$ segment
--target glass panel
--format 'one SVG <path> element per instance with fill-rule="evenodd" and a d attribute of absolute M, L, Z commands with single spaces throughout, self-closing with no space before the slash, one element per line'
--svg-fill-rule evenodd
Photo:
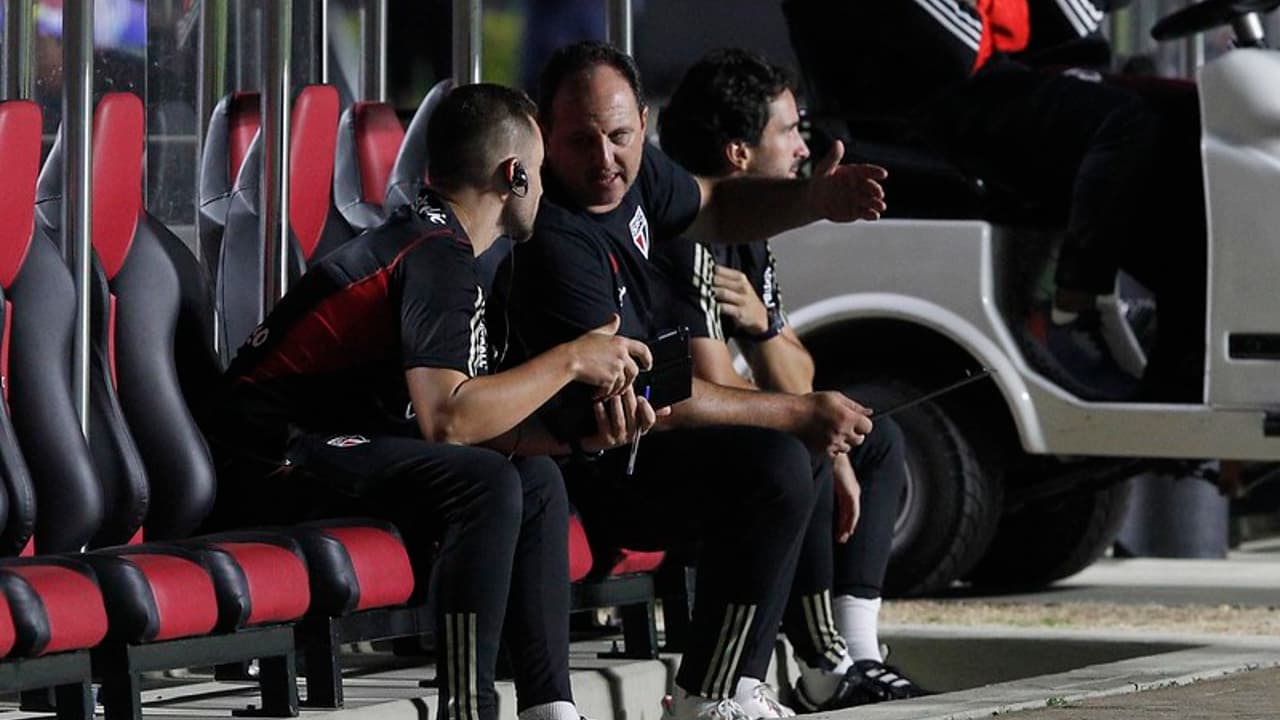
<path fill-rule="evenodd" d="M 147 188 L 146 203 L 149 211 L 190 244 L 194 237 L 196 170 L 198 164 L 196 135 L 199 125 L 196 118 L 197 78 L 199 70 L 199 3 L 188 0 L 148 0 L 147 125 Z"/>

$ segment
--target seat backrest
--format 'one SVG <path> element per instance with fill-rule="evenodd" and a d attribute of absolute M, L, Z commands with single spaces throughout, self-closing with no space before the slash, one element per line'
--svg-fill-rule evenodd
<path fill-rule="evenodd" d="M 99 482 L 90 450 L 82 433 L 71 392 L 71 358 L 76 306 L 74 283 L 55 242 L 60 231 L 62 142 L 60 136 L 40 173 L 36 194 L 34 231 L 3 291 L 11 309 L 8 356 L 8 402 L 15 432 L 29 470 L 36 497 L 35 550 L 41 553 L 79 551 L 95 537 L 102 523 L 106 505 L 103 487 Z"/>
<path fill-rule="evenodd" d="M 199 182 L 199 201 L 201 254 L 205 265 L 212 272 L 216 267 L 225 227 L 226 216 L 235 180 L 249 148 L 260 126 L 260 99 L 258 93 L 236 92 L 223 97 L 213 110 L 202 149 Z"/>
<path fill-rule="evenodd" d="M 354 232 L 361 232 L 381 224 L 386 217 L 383 207 L 392 168 L 405 136 L 405 132 L 392 106 L 382 102 L 357 102 L 344 111 L 339 121 L 334 176 L 334 203 Z"/>
<path fill-rule="evenodd" d="M 101 260 L 111 332 L 106 344 L 123 418 L 141 456 L 149 481 L 150 501 L 145 524 L 148 539 L 175 539 L 189 536 L 211 510 L 217 484 L 209 451 L 188 404 L 188 395 L 211 388 L 219 373 L 209 342 L 212 315 L 207 286 L 197 261 L 183 243 L 142 207 L 138 193 L 141 186 L 143 133 L 141 101 L 130 93 L 112 93 L 101 99 L 96 113 L 94 141 L 94 246 Z M 106 202 L 114 206 L 116 217 L 99 219 L 98 208 Z M 102 182 L 107 178 L 128 178 L 129 188 L 115 191 L 115 183 Z M 182 352 L 187 374 L 185 388 L 176 360 Z"/>
<path fill-rule="evenodd" d="M 0 175 L 0 299 L 0 392 L 0 506 L 0 555 L 14 555 L 21 551 L 33 534 L 36 517 L 35 498 L 31 478 L 10 418 L 8 403 L 10 350 L 12 310 L 8 292 L 25 260 L 28 249 L 33 239 L 35 186 L 40 154 L 41 116 L 38 106 L 29 101 L 0 102 L 0 157 L 5 157 L 6 171 Z"/>
<path fill-rule="evenodd" d="M 322 256 L 351 237 L 352 231 L 333 206 L 331 193 L 338 115 L 336 90 L 332 86 L 312 85 L 302 89 L 293 103 L 289 158 L 290 194 L 289 198 L 291 275 L 297 278 L 311 260 Z M 261 295 L 263 284 L 263 247 L 259 224 L 260 211 L 259 188 L 262 164 L 262 139 L 259 133 L 248 149 L 236 181 L 227 215 L 225 236 L 216 274 L 216 300 L 223 331 L 222 347 L 229 358 L 264 317 Z"/>
<path fill-rule="evenodd" d="M 93 198 L 91 227 L 95 250 L 89 283 L 91 336 L 90 363 L 89 445 L 94 473 L 102 495 L 103 508 L 100 525 L 88 544 L 95 547 L 123 544 L 135 537 L 145 518 L 149 502 L 149 488 L 144 464 L 126 424 L 117 394 L 114 339 L 117 309 L 106 282 L 106 274 L 119 271 L 119 248 L 125 247 L 136 228 L 142 205 L 143 108 L 140 99 L 128 93 L 116 93 L 105 96 L 95 110 L 91 162 Z M 38 218 L 61 213 L 63 144 L 57 141 L 43 168 L 37 202 L 44 211 Z M 44 231 L 61 242 L 61 227 L 46 224 Z"/>
<path fill-rule="evenodd" d="M 419 106 L 407 129 L 389 179 L 383 210 L 388 216 L 400 207 L 410 204 L 424 185 L 429 161 L 426 144 L 426 132 L 430 117 L 438 105 L 454 86 L 452 79 L 444 79 L 431 88 Z"/>

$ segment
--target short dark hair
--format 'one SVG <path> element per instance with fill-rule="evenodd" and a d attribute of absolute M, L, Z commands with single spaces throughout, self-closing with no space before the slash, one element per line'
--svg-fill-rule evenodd
<path fill-rule="evenodd" d="M 740 49 L 724 49 L 711 52 L 688 69 L 659 118 L 661 146 L 666 153 L 693 173 L 710 176 L 723 174 L 728 168 L 723 152 L 725 145 L 739 140 L 755 146 L 759 142 L 769 119 L 769 104 L 784 90 L 794 91 L 794 83 L 786 70 L 749 51 Z"/>
<path fill-rule="evenodd" d="M 458 86 L 446 96 L 432 113 L 427 130 L 428 177 L 431 184 L 444 189 L 454 189 L 465 186 L 482 187 L 489 181 L 495 164 L 511 151 L 517 139 L 534 133 L 538 109 L 523 91 L 494 84 L 483 83 Z"/>
<path fill-rule="evenodd" d="M 645 107 L 644 93 L 638 66 L 632 57 L 613 46 L 599 41 L 582 41 L 558 49 L 551 55 L 541 72 L 539 83 L 539 107 L 543 109 L 542 121 L 549 125 L 552 117 L 552 105 L 557 93 L 567 79 L 581 72 L 602 65 L 606 65 L 615 69 L 625 78 L 633 92 L 639 110 Z"/>

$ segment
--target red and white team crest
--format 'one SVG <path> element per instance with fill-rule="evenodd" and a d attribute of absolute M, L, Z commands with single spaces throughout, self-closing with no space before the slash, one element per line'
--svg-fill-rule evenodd
<path fill-rule="evenodd" d="M 350 448 L 369 443 L 369 439 L 361 435 L 338 435 L 328 440 L 326 444 L 333 447 L 340 448 Z"/>
<path fill-rule="evenodd" d="M 647 260 L 649 256 L 650 240 L 649 227 L 646 216 L 643 211 L 642 207 L 638 206 L 634 215 L 629 223 L 630 232 L 633 242 Z"/>

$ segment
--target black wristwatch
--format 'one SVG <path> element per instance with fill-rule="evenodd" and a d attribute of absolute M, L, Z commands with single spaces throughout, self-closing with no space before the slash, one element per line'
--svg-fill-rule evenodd
<path fill-rule="evenodd" d="M 759 333 L 748 333 L 740 329 L 738 335 L 742 339 L 752 342 L 758 343 L 767 341 L 775 337 L 780 334 L 785 324 L 783 313 L 774 308 L 767 308 L 768 325 L 765 330 Z"/>

